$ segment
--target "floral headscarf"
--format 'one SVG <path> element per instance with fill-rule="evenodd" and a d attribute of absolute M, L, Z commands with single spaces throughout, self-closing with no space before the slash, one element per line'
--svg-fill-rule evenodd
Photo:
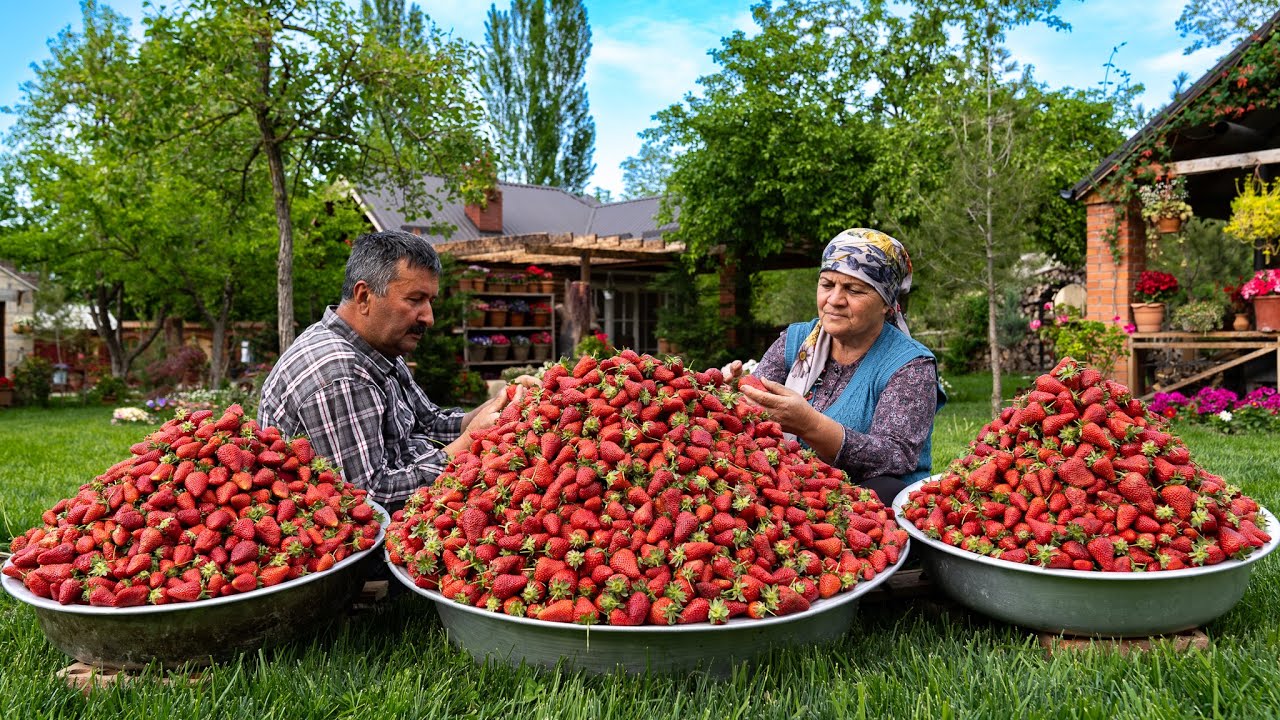
<path fill-rule="evenodd" d="M 834 271 L 855 277 L 873 287 L 890 309 L 887 319 L 906 335 L 910 334 L 902 316 L 899 300 L 899 295 L 912 289 L 912 265 L 905 247 L 896 239 L 880 231 L 863 228 L 852 228 L 842 232 L 829 242 L 822 255 L 821 269 Z M 785 386 L 805 396 L 824 370 L 830 354 L 831 340 L 819 322 L 802 344 Z"/>

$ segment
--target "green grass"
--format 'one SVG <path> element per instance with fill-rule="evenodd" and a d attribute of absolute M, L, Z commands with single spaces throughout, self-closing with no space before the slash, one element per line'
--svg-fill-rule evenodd
<path fill-rule="evenodd" d="M 930 614 L 921 605 L 863 607 L 853 630 L 835 645 L 777 653 L 721 682 L 701 676 L 599 677 L 474 665 L 465 653 L 452 649 L 428 602 L 410 594 L 394 598 L 378 611 L 336 622 L 321 634 L 268 654 L 249 656 L 211 668 L 197 687 L 165 686 L 154 677 L 133 686 L 94 692 L 89 698 L 67 688 L 53 675 L 70 660 L 45 640 L 31 610 L 0 593 L 0 718 L 69 717 L 168 718 L 185 717 L 272 718 L 342 718 L 425 717 L 526 718 L 1061 717 L 1065 718 L 1280 717 L 1280 573 L 1270 559 L 1257 568 L 1245 597 L 1233 611 L 1206 629 L 1213 641 L 1208 652 L 1180 654 L 1164 649 L 1127 658 L 1096 651 L 1043 656 L 1034 633 L 974 616 Z M 42 511 L 124 454 L 146 429 L 110 425 L 108 408 L 74 408 L 53 410 L 4 410 L 0 421 L 0 534 L 17 532 L 37 522 Z M 1197 427 L 1179 428 L 1199 462 L 1239 484 L 1269 507 L 1280 507 L 1280 475 L 1273 436 L 1225 436 Z M 940 465 L 960 452 L 988 417 L 989 377 L 953 377 L 952 400 L 938 419 L 934 450 Z"/>

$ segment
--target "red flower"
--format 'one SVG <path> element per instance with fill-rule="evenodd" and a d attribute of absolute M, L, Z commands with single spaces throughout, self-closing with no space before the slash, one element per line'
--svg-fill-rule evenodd
<path fill-rule="evenodd" d="M 1151 302 L 1163 302 L 1171 297 L 1179 290 L 1178 280 L 1170 274 L 1158 271 L 1142 271 L 1135 287 L 1135 294 L 1140 301 Z"/>
<path fill-rule="evenodd" d="M 0 390 L 8 389 L 12 389 L 14 385 L 11 379 L 4 376 L 0 376 Z"/>

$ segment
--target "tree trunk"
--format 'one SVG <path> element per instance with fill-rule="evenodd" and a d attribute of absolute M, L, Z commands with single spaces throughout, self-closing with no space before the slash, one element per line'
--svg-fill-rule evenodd
<path fill-rule="evenodd" d="M 98 283 L 89 298 L 91 315 L 97 334 L 107 348 L 113 376 L 122 379 L 126 378 L 132 362 L 161 334 L 168 312 L 164 309 L 159 310 L 153 326 L 147 335 L 139 341 L 132 351 L 126 351 L 123 335 L 122 321 L 124 306 L 124 289 L 122 283 L 116 282 L 109 289 L 105 284 Z M 112 324 L 110 312 L 114 304 L 116 312 L 116 321 Z"/>
<path fill-rule="evenodd" d="M 994 144 L 994 126 L 992 60 L 990 53 L 991 39 L 986 44 L 984 80 L 986 93 L 985 138 L 986 181 L 985 185 L 986 205 L 985 210 L 986 226 L 984 230 L 986 257 L 986 274 L 985 281 L 988 297 L 988 338 L 992 379 L 991 413 L 994 418 L 1000 414 L 1002 399 L 1001 359 L 997 327 L 998 298 L 997 294 L 994 217 L 994 186 L 996 174 Z M 989 15 L 989 7 L 987 28 L 993 27 Z"/>
<path fill-rule="evenodd" d="M 256 108 L 255 116 L 262 142 L 262 151 L 267 160 L 272 184 L 274 204 L 279 237 L 279 245 L 277 261 L 277 293 L 279 350 L 283 354 L 294 340 L 293 289 L 292 279 L 293 239 L 291 213 L 280 137 L 265 100 L 273 95 L 271 59 L 273 38 L 270 34 L 266 34 L 255 43 L 263 103 Z"/>

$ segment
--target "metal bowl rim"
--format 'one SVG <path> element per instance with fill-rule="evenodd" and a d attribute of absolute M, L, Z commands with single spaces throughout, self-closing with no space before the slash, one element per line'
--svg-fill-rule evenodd
<path fill-rule="evenodd" d="M 943 552 L 951 556 L 1001 569 L 1046 576 L 1106 582 L 1133 582 L 1174 580 L 1229 571 L 1246 566 L 1261 559 L 1273 551 L 1280 543 L 1280 534 L 1277 530 L 1277 518 L 1269 511 L 1259 504 L 1259 513 L 1265 518 L 1272 537 L 1270 541 L 1243 560 L 1229 559 L 1217 564 L 1176 570 L 1152 572 L 1125 572 L 1052 569 L 1026 564 L 1003 561 L 963 550 L 928 537 L 903 516 L 903 508 L 910 494 L 925 483 L 943 476 L 935 475 L 907 486 L 896 495 L 892 504 L 900 526 L 907 531 L 913 541 L 919 541 L 926 547 Z"/>
<path fill-rule="evenodd" d="M 53 600 L 37 596 L 26 588 L 18 579 L 5 575 L 1 576 L 3 589 L 16 599 L 38 608 L 63 613 L 112 617 L 158 614 L 203 609 L 264 597 L 271 594 L 296 588 L 318 579 L 329 576 L 359 561 L 378 549 L 384 540 L 390 516 L 381 505 L 371 500 L 365 499 L 383 518 L 374 545 L 363 551 L 352 554 L 326 571 L 314 573 L 269 587 L 222 597 L 162 605 L 143 605 L 125 608 L 113 608 L 79 604 L 63 605 Z M 11 558 L 4 563 L 6 567 L 13 563 Z"/>
<path fill-rule="evenodd" d="M 418 587 L 404 569 L 390 562 L 384 547 L 384 559 L 397 579 L 414 592 L 439 604 L 488 619 L 494 619 L 519 625 L 584 634 L 595 633 L 620 633 L 625 634 L 722 632 L 782 625 L 824 613 L 859 598 L 879 586 L 900 569 L 909 555 L 910 545 L 909 541 L 901 551 L 898 561 L 868 581 L 860 583 L 851 590 L 829 598 L 813 601 L 809 609 L 799 613 L 760 619 L 734 618 L 720 625 L 706 623 L 670 626 L 649 625 L 633 626 L 586 625 L 572 623 L 559 623 L 509 615 L 499 612 L 492 612 L 453 601 L 438 592 Z"/>

